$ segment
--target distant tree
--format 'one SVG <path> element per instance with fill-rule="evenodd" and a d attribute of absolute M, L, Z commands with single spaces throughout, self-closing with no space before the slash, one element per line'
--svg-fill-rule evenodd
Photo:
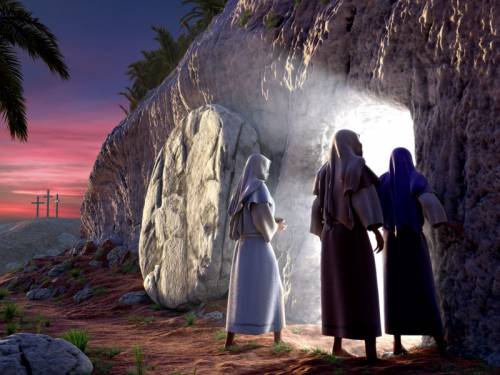
<path fill-rule="evenodd" d="M 205 30 L 210 23 L 213 17 L 223 11 L 225 5 L 227 0 L 184 0 L 181 2 L 185 5 L 192 5 L 192 9 L 185 15 L 181 19 L 181 25 L 185 27 L 189 32 L 192 30 Z"/>
<path fill-rule="evenodd" d="M 137 106 L 140 100 L 146 95 L 148 91 L 158 86 L 169 73 L 174 70 L 178 62 L 182 57 L 185 51 L 184 43 L 175 40 L 165 28 L 159 27 L 151 27 L 156 34 L 155 39 L 160 45 L 158 49 L 151 51 L 142 51 L 143 59 L 130 64 L 127 71 L 128 76 L 132 82 L 131 87 L 127 87 L 120 95 L 126 97 L 129 102 L 129 108 L 128 110 L 122 106 L 122 108 L 127 114 L 129 110 L 134 110 Z"/>
<path fill-rule="evenodd" d="M 127 72 L 128 77 L 131 81 L 131 86 L 126 87 L 124 91 L 119 93 L 128 100 L 128 108 L 121 106 L 126 114 L 135 109 L 139 103 L 146 95 L 149 91 L 155 88 L 174 70 L 194 39 L 207 28 L 214 16 L 223 10 L 226 0 L 183 0 L 183 4 L 189 4 L 193 5 L 192 9 L 181 19 L 180 23 L 185 29 L 185 33 L 181 34 L 177 39 L 173 38 L 169 31 L 161 27 L 151 27 L 155 33 L 155 39 L 159 44 L 159 48 L 152 51 L 142 51 L 143 58 L 129 65 Z"/>
<path fill-rule="evenodd" d="M 59 49 L 56 38 L 45 25 L 36 18 L 17 0 L 0 0 L 0 111 L 13 139 L 26 141 L 28 136 L 25 100 L 23 93 L 23 80 L 19 60 L 16 56 L 14 48 L 18 47 L 26 51 L 34 59 L 41 59 L 47 65 L 51 72 L 58 74 L 64 80 L 69 79 L 69 73 Z"/>

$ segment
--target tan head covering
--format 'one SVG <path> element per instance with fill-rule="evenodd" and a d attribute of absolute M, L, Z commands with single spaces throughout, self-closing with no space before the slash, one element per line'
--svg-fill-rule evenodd
<path fill-rule="evenodd" d="M 329 216 L 340 222 L 350 229 L 354 226 L 354 216 L 350 205 L 349 194 L 357 191 L 359 187 L 363 170 L 365 166 L 365 161 L 362 156 L 362 146 L 356 133 L 347 129 L 337 131 L 332 140 L 331 154 L 329 162 L 328 175 L 328 188 L 325 195 L 325 207 Z"/>
<path fill-rule="evenodd" d="M 230 238 L 236 240 L 238 239 L 241 232 L 241 223 L 242 225 L 241 215 L 245 199 L 258 190 L 261 190 L 267 192 L 267 189 L 261 189 L 268 177 L 271 160 L 260 154 L 251 154 L 247 161 L 237 186 L 233 194 L 229 205 L 228 214 L 230 217 Z M 266 200 L 266 194 L 262 193 L 262 200 Z"/>

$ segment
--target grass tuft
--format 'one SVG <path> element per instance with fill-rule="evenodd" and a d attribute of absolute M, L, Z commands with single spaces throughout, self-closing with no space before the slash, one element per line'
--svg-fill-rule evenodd
<path fill-rule="evenodd" d="M 22 316 L 22 311 L 17 305 L 15 302 L 10 302 L 10 301 L 4 303 L 3 307 L 1 312 L 2 318 L 5 322 L 10 322 L 17 316 Z"/>
<path fill-rule="evenodd" d="M 310 352 L 314 355 L 318 356 L 323 360 L 327 361 L 331 364 L 339 364 L 342 360 L 334 355 L 330 353 L 328 353 L 323 350 L 319 348 L 315 348 Z"/>
<path fill-rule="evenodd" d="M 144 353 L 142 347 L 138 345 L 135 345 L 133 349 L 134 358 L 135 364 L 135 371 L 136 375 L 142 375 L 145 373 L 144 358 Z"/>
<path fill-rule="evenodd" d="M 127 321 L 131 323 L 142 325 L 148 325 L 154 322 L 155 321 L 155 317 L 151 316 L 146 317 L 146 316 L 135 315 L 131 315 L 127 317 Z"/>
<path fill-rule="evenodd" d="M 196 321 L 196 315 L 192 312 L 190 312 L 184 315 L 186 321 L 186 325 L 189 326 L 193 326 Z"/>
<path fill-rule="evenodd" d="M 292 347 L 289 344 L 282 341 L 278 342 L 280 343 L 274 343 L 272 351 L 277 354 L 284 353 L 288 353 L 292 351 Z"/>
<path fill-rule="evenodd" d="M 90 339 L 88 332 L 84 330 L 74 329 L 67 331 L 63 333 L 62 338 L 67 341 L 71 343 L 83 352 L 85 353 L 87 346 L 88 343 Z"/>
<path fill-rule="evenodd" d="M 218 340 L 225 340 L 226 338 L 226 331 L 222 329 L 221 329 L 217 331 L 216 331 L 214 335 L 215 339 Z"/>

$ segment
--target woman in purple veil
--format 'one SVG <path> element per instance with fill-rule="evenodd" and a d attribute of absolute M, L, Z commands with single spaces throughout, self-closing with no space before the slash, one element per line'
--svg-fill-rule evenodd
<path fill-rule="evenodd" d="M 401 335 L 426 335 L 433 336 L 441 352 L 444 353 L 445 346 L 443 336 L 443 328 L 435 292 L 431 262 L 426 241 L 422 231 L 424 216 L 432 227 L 436 227 L 448 221 L 443 207 L 429 186 L 426 178 L 415 169 L 410 152 L 404 148 L 395 148 L 391 156 L 389 170 L 380 177 L 380 183 L 377 188 L 384 215 L 384 231 L 385 237 L 384 260 L 385 329 L 386 333 L 394 335 L 394 355 L 407 354 L 401 343 Z"/>

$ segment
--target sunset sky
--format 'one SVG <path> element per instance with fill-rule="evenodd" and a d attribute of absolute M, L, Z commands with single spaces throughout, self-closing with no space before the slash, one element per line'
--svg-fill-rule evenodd
<path fill-rule="evenodd" d="M 190 9 L 181 5 L 181 1 L 149 0 L 145 1 L 133 0 L 23 0 L 23 4 L 57 36 L 71 75 L 70 81 L 61 81 L 57 76 L 50 74 L 46 66 L 39 61 L 33 62 L 24 52 L 19 52 L 23 65 L 25 96 L 27 100 L 29 136 L 27 143 L 12 141 L 5 125 L 1 123 L 0 136 L 0 220 L 35 217 L 35 207 L 29 203 L 36 200 L 36 194 L 44 194 L 47 189 L 60 194 L 61 204 L 59 212 L 61 217 L 78 217 L 80 206 L 94 160 L 106 135 L 125 117 L 118 104 L 126 104 L 125 100 L 117 94 L 130 84 L 125 73 L 128 65 L 141 57 L 140 51 L 156 48 L 156 44 L 151 26 L 165 26 L 176 36 L 180 31 L 179 18 Z M 52 204 L 51 215 L 55 215 Z M 46 213 L 42 205 L 41 212 Z"/>

